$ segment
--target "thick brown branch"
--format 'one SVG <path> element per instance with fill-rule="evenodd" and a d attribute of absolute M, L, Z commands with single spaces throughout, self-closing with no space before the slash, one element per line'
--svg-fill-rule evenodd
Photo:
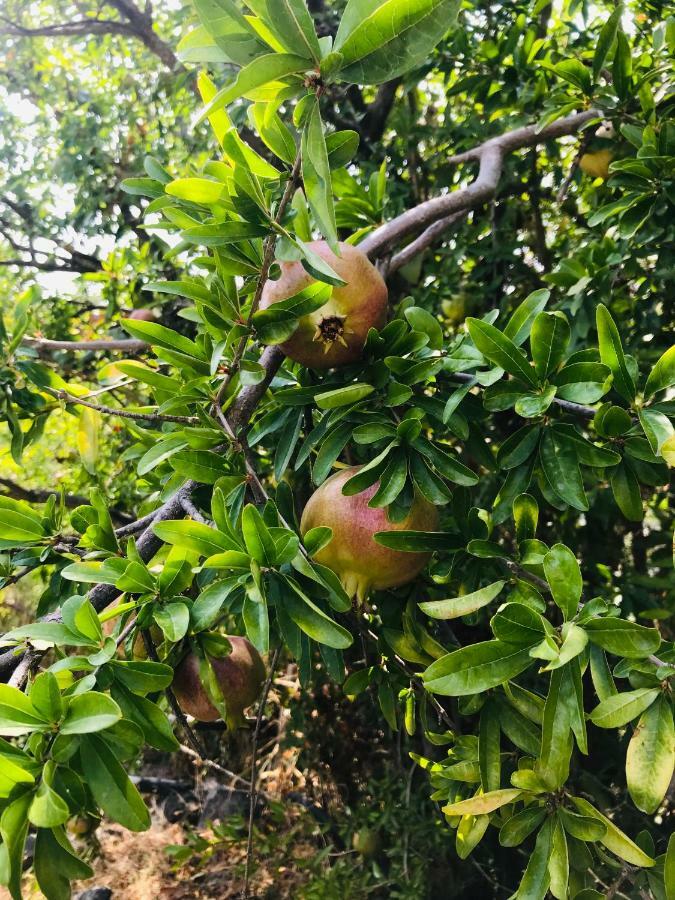
<path fill-rule="evenodd" d="M 409 236 L 426 228 L 433 223 L 452 214 L 477 208 L 495 196 L 501 174 L 504 156 L 511 152 L 577 132 L 586 122 L 598 116 L 597 110 L 589 110 L 563 118 L 540 130 L 535 126 L 526 126 L 490 139 L 470 150 L 449 158 L 448 163 L 457 165 L 474 161 L 479 162 L 478 176 L 472 183 L 460 189 L 426 201 L 406 211 L 370 234 L 359 244 L 360 248 L 372 259 L 382 256 Z"/>

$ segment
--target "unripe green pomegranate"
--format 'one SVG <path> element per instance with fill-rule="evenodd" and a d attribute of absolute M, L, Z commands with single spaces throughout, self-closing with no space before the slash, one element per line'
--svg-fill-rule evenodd
<path fill-rule="evenodd" d="M 320 526 L 329 526 L 333 532 L 330 542 L 316 554 L 315 560 L 338 574 L 348 594 L 362 602 L 370 591 L 398 587 L 412 581 L 428 562 L 431 554 L 426 552 L 411 552 L 392 550 L 376 542 L 373 537 L 375 532 L 412 530 L 431 531 L 438 529 L 438 515 L 436 507 L 417 494 L 405 519 L 391 523 L 385 508 L 372 508 L 367 505 L 379 487 L 379 482 L 356 495 L 347 496 L 342 493 L 343 486 L 360 468 L 350 467 L 339 471 L 326 480 L 309 499 L 302 516 L 301 531 L 303 537 L 310 529 Z"/>
<path fill-rule="evenodd" d="M 365 828 L 353 834 L 352 846 L 355 851 L 368 860 L 374 858 L 379 852 L 381 848 L 381 841 L 378 832 Z"/>
<path fill-rule="evenodd" d="M 233 729 L 243 724 L 243 712 L 258 698 L 262 684 L 266 676 L 265 665 L 258 651 L 247 638 L 239 636 L 227 636 L 232 648 L 231 653 L 224 657 L 210 657 L 209 661 L 215 674 L 226 707 L 228 728 Z M 176 669 L 172 686 L 173 691 L 182 709 L 199 721 L 210 722 L 222 718 L 220 713 L 209 697 L 200 677 L 200 657 L 191 651 L 184 658 Z"/>
<path fill-rule="evenodd" d="M 358 361 L 361 357 L 368 332 L 371 327 L 379 329 L 385 324 L 388 293 L 383 279 L 377 269 L 359 249 L 346 243 L 340 243 L 341 256 L 337 258 L 325 241 L 316 241 L 309 244 L 310 248 L 327 262 L 346 283 L 343 287 L 334 287 L 330 299 L 318 310 L 301 318 L 297 330 L 280 348 L 291 359 L 313 369 L 326 369 L 343 366 Z M 268 280 L 262 292 L 260 308 L 265 309 L 296 294 L 317 281 L 302 266 L 300 262 L 282 262 L 278 263 L 282 272 L 277 281 Z"/>

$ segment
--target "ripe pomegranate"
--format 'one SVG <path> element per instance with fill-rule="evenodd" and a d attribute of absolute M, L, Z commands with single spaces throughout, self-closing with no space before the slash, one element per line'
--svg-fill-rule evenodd
<path fill-rule="evenodd" d="M 303 536 L 311 529 L 318 526 L 328 526 L 334 531 L 330 542 L 316 554 L 315 560 L 338 574 L 347 592 L 362 602 L 370 591 L 401 586 L 413 580 L 429 561 L 430 553 L 392 550 L 376 542 L 373 537 L 375 532 L 412 530 L 433 531 L 439 526 L 437 508 L 417 493 L 405 520 L 390 522 L 386 508 L 372 508 L 367 505 L 379 487 L 379 482 L 356 495 L 347 496 L 342 493 L 343 486 L 358 471 L 359 467 L 342 469 L 326 480 L 309 499 L 301 518 L 301 532 Z"/>
<path fill-rule="evenodd" d="M 128 319 L 152 322 L 156 322 L 156 315 L 150 310 L 146 308 L 140 308 L 132 310 L 127 317 Z"/>
<path fill-rule="evenodd" d="M 230 654 L 224 657 L 210 657 L 209 661 L 215 673 L 226 707 L 228 728 L 233 729 L 244 723 L 243 711 L 254 703 L 257 698 L 266 675 L 265 665 L 258 651 L 246 638 L 239 636 L 228 636 L 232 649 Z M 182 709 L 199 721 L 208 722 L 221 718 L 221 714 L 211 700 L 200 678 L 200 658 L 194 652 L 189 652 L 175 670 L 172 689 Z"/>
<path fill-rule="evenodd" d="M 368 331 L 371 327 L 382 328 L 385 324 L 388 293 L 385 283 L 377 269 L 357 247 L 340 242 L 341 257 L 337 257 L 323 240 L 308 244 L 312 250 L 325 260 L 346 283 L 343 287 L 334 287 L 329 301 L 318 310 L 300 319 L 298 329 L 280 348 L 292 360 L 312 369 L 326 369 L 343 366 L 358 361 L 361 357 Z M 302 266 L 300 262 L 278 262 L 282 273 L 277 281 L 266 281 L 259 308 L 264 309 L 301 291 L 316 281 Z"/>

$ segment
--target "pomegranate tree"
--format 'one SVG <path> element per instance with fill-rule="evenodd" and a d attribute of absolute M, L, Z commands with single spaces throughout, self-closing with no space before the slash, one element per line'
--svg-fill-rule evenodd
<path fill-rule="evenodd" d="M 434 531 L 438 525 L 438 514 L 436 508 L 417 493 L 407 515 L 402 521 L 393 522 L 389 519 L 387 508 L 371 508 L 368 503 L 378 490 L 379 482 L 357 494 L 349 496 L 343 494 L 343 485 L 359 471 L 359 467 L 351 467 L 339 471 L 326 480 L 309 499 L 302 516 L 301 529 L 303 536 L 311 529 L 320 526 L 330 527 L 333 532 L 330 542 L 316 554 L 315 560 L 337 573 L 349 595 L 363 601 L 370 591 L 398 587 L 412 581 L 428 562 L 430 554 L 426 552 L 409 552 L 390 549 L 376 542 L 373 535 L 381 531 Z"/>
<path fill-rule="evenodd" d="M 346 365 L 360 360 L 369 329 L 373 327 L 379 329 L 385 324 L 388 293 L 385 283 L 377 269 L 360 249 L 345 243 L 339 243 L 341 256 L 336 256 L 325 241 L 315 241 L 308 246 L 327 262 L 346 284 L 340 287 L 334 287 L 330 299 L 320 309 L 301 318 L 297 330 L 281 347 L 284 353 L 293 360 L 313 369 L 327 369 Z M 299 261 L 278 263 L 282 273 L 277 281 L 267 281 L 261 296 L 260 308 L 265 309 L 300 292 L 316 281 L 302 266 Z"/>

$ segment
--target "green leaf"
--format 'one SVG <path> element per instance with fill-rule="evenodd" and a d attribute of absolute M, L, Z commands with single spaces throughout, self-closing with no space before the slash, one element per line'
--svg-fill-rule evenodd
<path fill-rule="evenodd" d="M 71 880 L 91 878 L 94 873 L 90 866 L 75 855 L 63 830 L 57 828 L 53 829 L 41 828 L 37 831 L 34 852 L 34 873 L 40 889 L 48 900 L 71 900 Z"/>
<path fill-rule="evenodd" d="M 552 67 L 555 73 L 569 83 L 579 88 L 589 97 L 592 92 L 591 74 L 585 65 L 578 59 L 572 57 L 563 60 Z"/>
<path fill-rule="evenodd" d="M 196 121 L 198 123 L 209 117 L 229 104 L 233 101 L 270 82 L 284 79 L 291 75 L 302 73 L 308 68 L 308 60 L 302 56 L 274 52 L 259 56 L 241 69 L 234 81 L 217 92 L 213 98 L 204 106 Z M 169 192 L 170 185 L 165 189 Z"/>
<path fill-rule="evenodd" d="M 318 102 L 313 100 L 312 108 L 304 126 L 301 138 L 301 153 L 303 182 L 307 200 L 322 234 L 335 254 L 339 253 L 338 242 L 330 167 Z"/>
<path fill-rule="evenodd" d="M 0 734 L 7 736 L 18 736 L 32 732 L 46 730 L 49 725 L 49 719 L 42 716 L 34 706 L 29 697 L 15 687 L 5 684 L 0 684 Z"/>
<path fill-rule="evenodd" d="M 422 675 L 427 690 L 440 695 L 451 696 L 466 696 L 488 690 L 518 675 L 532 664 L 532 660 L 527 649 L 516 647 L 495 640 L 475 644 L 452 652 L 432 663 Z"/>
<path fill-rule="evenodd" d="M 485 793 L 499 789 L 501 780 L 500 727 L 498 709 L 494 701 L 489 699 L 481 710 L 480 716 L 478 741 L 479 761 L 482 788 Z"/>
<path fill-rule="evenodd" d="M 23 865 L 24 850 L 28 828 L 28 809 L 31 803 L 32 796 L 29 792 L 19 796 L 7 805 L 3 810 L 0 819 L 0 835 L 2 839 L 2 857 L 0 857 L 0 882 L 7 886 L 13 900 L 22 900 L 23 894 L 21 888 Z"/>
<path fill-rule="evenodd" d="M 170 685 L 173 678 L 173 669 L 168 665 L 152 661 L 118 660 L 112 660 L 110 664 L 116 679 L 135 693 L 142 694 L 152 693 L 163 690 Z"/>
<path fill-rule="evenodd" d="M 318 63 L 321 58 L 321 49 L 312 18 L 308 10 L 304 0 L 251 0 L 247 0 L 247 5 L 268 27 L 286 50 Z"/>
<path fill-rule="evenodd" d="M 587 511 L 589 507 L 579 466 L 578 458 L 571 443 L 567 442 L 555 431 L 549 428 L 545 431 L 540 444 L 540 457 L 543 473 L 552 491 L 565 502 L 574 508 L 581 511 Z"/>
<path fill-rule="evenodd" d="M 617 45 L 615 51 L 612 69 L 612 80 L 614 88 L 618 96 L 621 100 L 625 100 L 628 96 L 632 80 L 631 76 L 632 72 L 632 58 L 631 49 L 627 38 L 621 27 L 619 27 L 616 36 Z"/>
<path fill-rule="evenodd" d="M 564 357 L 570 337 L 570 327 L 565 315 L 560 312 L 547 313 L 541 311 L 534 320 L 530 335 L 530 344 L 535 370 L 540 379 L 544 379 L 550 374 L 556 371 Z"/>
<path fill-rule="evenodd" d="M 548 864 L 550 879 L 550 893 L 558 900 L 567 900 L 568 895 L 569 867 L 569 857 L 567 841 L 564 830 L 558 816 L 554 819 L 551 850 Z"/>
<path fill-rule="evenodd" d="M 195 8 L 205 30 L 215 41 L 217 45 L 224 53 L 227 59 L 241 66 L 245 65 L 259 55 L 269 52 L 269 48 L 259 37 L 236 4 L 235 0 L 193 0 Z"/>
<path fill-rule="evenodd" d="M 188 606 L 182 602 L 172 602 L 155 609 L 153 617 L 155 622 L 159 626 L 167 640 L 172 643 L 176 643 L 181 640 L 186 634 L 189 626 L 190 614 Z"/>
<path fill-rule="evenodd" d="M 645 388 L 645 397 L 650 398 L 653 394 L 671 387 L 675 382 L 675 344 L 666 350 L 657 362 L 648 377 Z"/>
<path fill-rule="evenodd" d="M 499 834 L 499 841 L 502 846 L 507 847 L 519 846 L 542 822 L 547 814 L 545 808 L 533 805 L 525 808 L 508 819 L 501 828 Z"/>
<path fill-rule="evenodd" d="M 664 865 L 664 881 L 667 900 L 673 900 L 675 897 L 675 833 L 669 839 Z"/>
<path fill-rule="evenodd" d="M 515 900 L 544 900 L 551 880 L 548 868 L 553 836 L 553 821 L 549 818 L 544 823 L 539 830 L 532 854 L 527 864 L 526 869 L 515 896 Z"/>
<path fill-rule="evenodd" d="M 644 812 L 650 814 L 656 812 L 667 792 L 675 767 L 675 729 L 673 723 L 673 713 L 671 704 L 667 696 L 661 696 L 642 714 L 629 743 L 626 759 L 626 775 L 628 790 L 635 805 Z"/>
<path fill-rule="evenodd" d="M 514 408 L 516 413 L 524 418 L 539 418 L 548 410 L 556 395 L 557 390 L 555 386 L 551 385 L 539 391 L 534 393 L 521 394 L 516 401 Z"/>
<path fill-rule="evenodd" d="M 51 672 L 41 672 L 35 679 L 30 688 L 30 700 L 37 712 L 48 721 L 55 723 L 61 719 L 63 707 L 62 699 L 57 679 Z"/>
<path fill-rule="evenodd" d="M 618 330 L 608 310 L 603 304 L 599 304 L 596 311 L 596 321 L 598 333 L 599 349 L 602 363 L 608 366 L 614 378 L 613 385 L 617 392 L 625 399 L 630 402 L 634 401 L 636 390 L 635 384 L 627 366 Z"/>
<path fill-rule="evenodd" d="M 521 346 L 529 336 L 532 324 L 535 318 L 546 306 L 550 297 L 550 291 L 546 289 L 537 289 L 522 301 L 514 311 L 504 329 L 504 334 L 517 346 Z"/>
<path fill-rule="evenodd" d="M 524 426 L 508 436 L 498 451 L 498 461 L 501 468 L 511 469 L 521 465 L 531 456 L 538 444 L 542 430 L 539 425 L 531 424 Z"/>
<path fill-rule="evenodd" d="M 524 541 L 534 539 L 537 527 L 539 514 L 539 508 L 536 499 L 529 494 L 524 493 L 517 496 L 513 502 L 513 515 L 516 527 L 516 540 L 519 544 Z"/>
<path fill-rule="evenodd" d="M 242 614 L 247 636 L 262 655 L 269 653 L 269 618 L 266 598 L 263 592 L 255 582 L 251 580 L 245 584 L 245 595 L 242 610 Z"/>
<path fill-rule="evenodd" d="M 404 310 L 404 315 L 409 324 L 414 330 L 427 335 L 429 339 L 428 345 L 431 349 L 440 350 L 443 346 L 443 331 L 436 317 L 421 307 L 409 307 Z"/>
<path fill-rule="evenodd" d="M 569 774 L 570 761 L 573 745 L 569 707 L 565 701 L 563 683 L 567 676 L 567 669 L 556 669 L 552 673 L 545 705 L 542 727 L 542 742 L 540 755 L 535 770 L 551 789 L 558 790 L 566 781 Z"/>
<path fill-rule="evenodd" d="M 571 799 L 574 805 L 582 815 L 596 820 L 602 823 L 606 829 L 605 834 L 599 839 L 604 846 L 617 856 L 632 865 L 642 867 L 652 867 L 656 861 L 650 857 L 607 818 L 589 802 L 583 798 L 572 796 Z"/>
<path fill-rule="evenodd" d="M 33 799 L 28 813 L 28 817 L 32 824 L 39 828 L 53 828 L 66 822 L 70 816 L 68 805 L 53 788 L 49 786 L 44 778 L 43 778 Z"/>
<path fill-rule="evenodd" d="M 202 352 L 193 341 L 175 331 L 157 323 L 137 320 L 123 319 L 120 324 L 134 337 L 146 341 L 154 346 L 165 348 L 171 351 L 175 351 L 197 359 L 204 359 Z"/>
<path fill-rule="evenodd" d="M 142 731 L 146 742 L 154 748 L 168 752 L 172 752 L 179 748 L 179 743 L 173 733 L 172 726 L 166 715 L 158 705 L 144 697 L 134 694 L 121 684 L 115 682 L 111 687 L 111 694 L 122 710 L 125 718 L 136 724 Z"/>
<path fill-rule="evenodd" d="M 147 830 L 150 826 L 150 816 L 141 796 L 118 761 L 115 754 L 105 741 L 95 736 L 89 736 L 81 739 L 80 754 L 83 775 L 95 801 L 112 820 L 135 832 Z"/>
<path fill-rule="evenodd" d="M 618 3 L 616 7 L 603 26 L 599 35 L 594 55 L 592 68 L 594 81 L 596 81 L 603 67 L 605 61 L 615 41 L 623 10 L 623 3 Z"/>
<path fill-rule="evenodd" d="M 570 835 L 580 840 L 587 842 L 592 842 L 600 840 L 605 836 L 607 830 L 604 824 L 600 821 L 594 818 L 588 816 L 576 814 L 561 806 L 557 812 L 565 829 Z"/>
<path fill-rule="evenodd" d="M 604 728 L 619 728 L 623 727 L 636 718 L 650 706 L 658 696 L 660 692 L 658 688 L 643 688 L 632 691 L 614 694 L 602 700 L 589 714 L 589 718 L 596 726 Z"/>
<path fill-rule="evenodd" d="M 605 650 L 618 656 L 629 658 L 643 658 L 658 651 L 661 641 L 660 635 L 657 629 L 645 627 L 629 621 L 615 617 L 593 619 L 583 625 L 591 641 Z"/>
<path fill-rule="evenodd" d="M 256 335 L 260 342 L 267 345 L 274 345 L 281 344 L 293 335 L 299 326 L 299 319 L 295 314 L 287 310 L 273 307 L 257 311 L 252 319 L 256 331 Z"/>
<path fill-rule="evenodd" d="M 470 614 L 487 605 L 499 595 L 506 582 L 502 580 L 493 583 L 476 591 L 449 599 L 423 602 L 418 604 L 420 609 L 431 618 L 447 620 L 456 618 Z"/>
<path fill-rule="evenodd" d="M 406 552 L 421 552 L 444 551 L 450 552 L 457 547 L 452 544 L 453 536 L 442 532 L 428 532 L 409 530 L 387 531 L 377 532 L 372 536 L 376 542 L 391 549 Z"/>
<path fill-rule="evenodd" d="M 381 710 L 387 723 L 393 731 L 397 731 L 398 727 L 396 717 L 396 708 L 394 696 L 391 684 L 387 681 L 382 681 L 378 688 L 378 702 Z"/>
<path fill-rule="evenodd" d="M 675 433 L 675 429 L 669 418 L 666 415 L 655 410 L 648 409 L 644 409 L 639 412 L 639 420 L 645 434 L 649 442 L 652 451 L 656 457 L 661 453 L 661 449 L 664 443 L 670 439 Z"/>
<path fill-rule="evenodd" d="M 639 483 L 633 471 L 623 461 L 613 470 L 610 480 L 613 495 L 618 507 L 626 518 L 630 521 L 642 521 L 644 513 Z"/>
<path fill-rule="evenodd" d="M 94 691 L 90 691 L 86 693 L 77 695 L 70 700 L 65 717 L 60 727 L 60 734 L 83 734 L 101 731 L 112 726 L 122 717 L 122 713 L 118 706 L 108 695 Z"/>
<path fill-rule="evenodd" d="M 374 84 L 389 80 L 422 64 L 447 31 L 455 25 L 459 4 L 454 0 L 418 0 L 403 4 L 395 0 L 349 0 L 341 19 L 333 49 L 342 53 L 342 64 L 337 76 L 342 80 L 365 84 Z"/>
<path fill-rule="evenodd" d="M 170 544 L 176 544 L 207 557 L 225 550 L 237 550 L 241 549 L 234 541 L 223 533 L 202 523 L 189 520 L 175 520 L 154 523 L 153 528 L 154 533 L 163 541 Z"/>
<path fill-rule="evenodd" d="M 556 544 L 548 552 L 544 558 L 543 565 L 546 579 L 551 589 L 551 593 L 554 600 L 561 610 L 566 621 L 571 620 L 576 614 L 581 597 L 583 584 L 581 573 L 576 557 L 569 548 L 562 544 Z"/>
<path fill-rule="evenodd" d="M 446 816 L 465 815 L 483 815 L 491 812 L 517 800 L 522 794 L 522 790 L 511 788 L 492 791 L 464 800 L 448 804 L 441 809 Z"/>
<path fill-rule="evenodd" d="M 539 613 L 522 603 L 505 603 L 491 620 L 490 624 L 497 640 L 505 644 L 512 644 L 521 647 L 531 647 L 542 640 L 545 634 L 543 620 Z"/>
<path fill-rule="evenodd" d="M 484 321 L 468 316 L 466 323 L 471 337 L 476 347 L 486 359 L 533 387 L 537 387 L 537 380 L 535 371 L 529 363 L 524 355 L 513 342 L 495 327 Z"/>
<path fill-rule="evenodd" d="M 42 523 L 42 517 L 37 513 L 26 503 L 0 495 L 0 549 L 8 549 L 25 546 L 40 540 L 46 535 Z"/>
<path fill-rule="evenodd" d="M 181 475 L 204 484 L 214 484 L 222 476 L 228 474 L 228 468 L 222 455 L 212 451 L 192 449 L 188 450 L 180 450 L 172 454 L 170 458 L 170 463 L 173 469 Z"/>
<path fill-rule="evenodd" d="M 338 649 L 345 649 L 353 643 L 352 635 L 344 628 L 336 623 L 308 598 L 292 578 L 284 578 L 285 582 L 292 590 L 284 592 L 284 609 L 294 623 L 308 636 L 319 643 Z"/>
<path fill-rule="evenodd" d="M 272 566 L 276 560 L 276 548 L 272 537 L 262 517 L 256 507 L 252 504 L 248 504 L 244 509 L 242 515 L 242 532 L 248 553 L 261 565 Z"/>
<path fill-rule="evenodd" d="M 344 387 L 320 393 L 315 396 L 316 405 L 321 409 L 328 410 L 338 408 L 356 403 L 373 393 L 375 388 L 369 384 L 359 383 L 355 383 Z"/>

